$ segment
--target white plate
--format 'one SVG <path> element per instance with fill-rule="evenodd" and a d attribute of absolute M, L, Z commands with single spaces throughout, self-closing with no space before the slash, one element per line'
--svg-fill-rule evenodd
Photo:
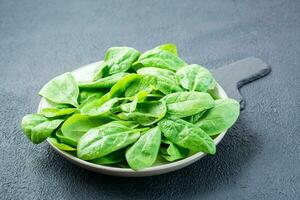
<path fill-rule="evenodd" d="M 71 162 L 85 169 L 99 173 L 116 176 L 129 177 L 137 177 L 150 176 L 162 174 L 177 170 L 189 165 L 195 162 L 206 155 L 206 154 L 200 152 L 193 155 L 184 159 L 174 162 L 155 166 L 138 171 L 133 170 L 128 168 L 122 168 L 106 166 L 94 164 L 80 159 L 69 154 L 61 150 L 56 147 L 48 140 L 48 142 L 58 153 Z M 96 62 L 91 64 L 84 66 L 73 71 L 72 73 L 77 81 L 87 81 L 91 80 L 94 73 L 98 66 L 99 66 L 100 62 Z M 38 113 L 44 108 L 51 107 L 51 105 L 42 97 L 38 109 Z M 221 98 L 228 98 L 225 92 L 221 86 L 217 85 L 218 93 Z M 215 138 L 214 141 L 216 145 L 220 142 L 225 135 L 226 131 L 224 131 Z"/>

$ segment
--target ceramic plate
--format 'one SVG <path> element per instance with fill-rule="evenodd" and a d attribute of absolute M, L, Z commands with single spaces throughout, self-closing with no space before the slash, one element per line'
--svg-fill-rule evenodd
<path fill-rule="evenodd" d="M 48 140 L 48 142 L 58 153 L 71 162 L 85 169 L 95 172 L 109 175 L 127 177 L 137 177 L 150 176 L 162 174 L 177 170 L 189 165 L 195 162 L 205 156 L 206 154 L 200 152 L 193 155 L 184 159 L 175 162 L 169 163 L 161 163 L 158 165 L 138 171 L 133 170 L 128 168 L 122 168 L 106 166 L 94 164 L 80 159 L 71 155 L 68 153 L 61 150 L 56 147 Z M 97 62 L 84 66 L 73 71 L 72 73 L 77 81 L 88 81 L 92 80 L 93 75 L 97 68 L 101 62 Z M 38 109 L 39 113 L 43 108 L 51 107 L 51 105 L 42 97 Z M 218 93 L 221 98 L 228 98 L 225 92 L 221 86 L 217 85 Z M 214 141 L 216 145 L 220 142 L 225 135 L 226 131 L 224 131 L 215 138 Z"/>

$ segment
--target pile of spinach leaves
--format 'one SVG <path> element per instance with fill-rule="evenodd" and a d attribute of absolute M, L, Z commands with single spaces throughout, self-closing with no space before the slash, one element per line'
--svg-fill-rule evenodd
<path fill-rule="evenodd" d="M 135 170 L 140 170 L 152 166 L 158 159 L 163 159 L 167 162 L 171 162 L 185 158 L 197 152 L 203 152 L 209 154 L 215 154 L 216 146 L 213 139 L 219 134 L 232 126 L 239 116 L 239 103 L 232 99 L 222 99 L 215 95 L 216 81 L 208 70 L 200 65 L 194 64 L 189 65 L 178 56 L 177 49 L 174 44 L 165 44 L 143 53 L 129 47 L 113 47 L 107 50 L 104 60 L 99 65 L 93 79 L 88 82 L 77 82 L 71 73 L 66 73 L 56 77 L 50 81 L 40 90 L 39 94 L 52 104 L 52 108 L 44 108 L 40 113 L 25 115 L 22 121 L 22 129 L 29 140 L 36 144 L 40 143 L 47 139 L 58 148 L 82 159 L 97 164 L 124 167 L 129 167 Z"/>

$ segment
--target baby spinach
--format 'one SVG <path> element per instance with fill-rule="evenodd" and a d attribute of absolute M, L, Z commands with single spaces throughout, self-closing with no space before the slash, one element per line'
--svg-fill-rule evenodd
<path fill-rule="evenodd" d="M 216 149 L 213 139 L 220 133 L 231 127 L 238 117 L 239 113 L 239 103 L 231 99 L 222 99 L 219 93 L 219 88 L 211 73 L 205 68 L 195 64 L 189 65 L 182 60 L 178 55 L 177 47 L 173 44 L 163 44 L 141 54 L 132 47 L 112 47 L 107 50 L 104 60 L 87 66 L 83 70 L 85 74 L 75 72 L 74 76 L 69 72 L 56 77 L 50 81 L 40 90 L 39 94 L 44 97 L 39 113 L 26 115 L 21 122 L 22 129 L 27 138 L 36 144 L 47 139 L 54 146 L 68 154 L 95 164 L 127 168 L 138 170 L 179 160 L 198 152 L 214 154 Z"/>
<path fill-rule="evenodd" d="M 99 126 L 108 122 L 112 120 L 108 118 L 103 118 L 87 116 L 79 114 L 74 114 L 65 121 L 62 126 L 61 129 L 63 135 L 71 139 L 76 142 L 80 139 L 82 135 L 83 135 L 92 128 Z"/>
<path fill-rule="evenodd" d="M 70 104 L 78 108 L 78 104 L 77 100 L 79 93 L 79 89 L 77 84 L 72 74 L 68 72 L 66 73 L 56 77 L 50 81 L 40 90 L 39 94 L 49 100 L 55 103 L 64 104 Z"/>
<path fill-rule="evenodd" d="M 148 67 L 140 69 L 137 72 L 138 74 L 151 76 L 155 78 L 156 78 L 156 83 L 154 89 L 161 91 L 164 94 L 170 94 L 174 92 L 179 92 L 183 91 L 181 87 L 178 84 L 176 80 L 175 73 L 169 70 L 157 68 L 155 67 Z"/>
<path fill-rule="evenodd" d="M 176 75 L 179 81 L 183 88 L 187 89 L 190 91 L 195 91 L 204 92 L 215 87 L 216 83 L 216 82 L 210 72 L 205 68 L 199 65 L 193 64 L 192 65 L 188 65 L 180 69 L 176 72 Z"/>
<path fill-rule="evenodd" d="M 105 165 L 109 165 L 119 163 L 126 160 L 125 155 L 125 150 L 126 150 L 124 147 L 123 149 L 113 152 L 105 156 L 92 160 L 89 161 L 96 164 Z"/>
<path fill-rule="evenodd" d="M 213 140 L 200 128 L 197 126 L 185 121 L 181 119 L 172 119 L 174 120 L 166 119 L 162 119 L 158 124 L 160 129 L 166 138 L 172 142 L 184 148 L 194 151 L 199 152 L 199 151 L 211 154 L 215 154 L 216 150 L 216 147 Z"/>
<path fill-rule="evenodd" d="M 56 118 L 63 117 L 67 115 L 74 114 L 72 113 L 76 112 L 76 109 L 74 108 L 65 108 L 61 109 L 53 108 L 45 108 L 39 113 L 41 114 L 48 118 Z"/>
<path fill-rule="evenodd" d="M 114 85 L 124 77 L 129 74 L 127 73 L 120 73 L 116 74 L 99 79 L 95 81 L 87 82 L 78 82 L 79 88 L 86 89 L 97 89 L 110 88 Z"/>
<path fill-rule="evenodd" d="M 47 139 L 56 147 L 61 150 L 66 151 L 76 151 L 76 148 L 70 146 L 66 144 L 58 142 L 58 140 L 56 138 L 50 137 Z"/>
<path fill-rule="evenodd" d="M 163 99 L 166 103 L 168 111 L 168 115 L 175 117 L 181 118 L 191 116 L 201 112 L 214 106 L 214 101 L 210 95 L 206 93 L 200 92 L 176 92 L 178 93 L 174 93 L 166 95 Z"/>
<path fill-rule="evenodd" d="M 162 50 L 167 51 L 177 56 L 178 56 L 178 53 L 177 48 L 175 44 L 168 43 L 166 44 L 161 45 L 155 48 L 158 49 Z"/>
<path fill-rule="evenodd" d="M 164 139 L 163 141 L 162 139 L 162 144 L 160 148 L 161 156 L 165 159 L 170 162 L 185 158 L 189 155 L 189 150 L 179 146 L 166 139 Z M 168 147 L 165 147 L 166 146 Z"/>
<path fill-rule="evenodd" d="M 59 125 L 64 121 L 59 119 L 55 120 L 49 120 L 42 115 L 40 114 L 30 114 L 25 116 L 24 116 L 22 120 L 22 129 L 25 134 L 26 134 L 27 138 L 33 142 L 35 144 L 41 143 L 42 142 L 48 138 L 53 131 L 57 129 Z"/>
<path fill-rule="evenodd" d="M 232 99 L 219 99 L 221 100 L 216 100 L 215 107 L 212 108 L 206 112 L 203 116 L 196 124 L 208 134 L 212 136 L 212 135 L 216 135 L 229 128 L 234 124 L 237 119 L 239 115 L 240 106 L 238 102 Z"/>
<path fill-rule="evenodd" d="M 146 129 L 133 129 L 129 127 L 119 124 L 115 122 L 109 123 L 96 128 L 91 129 L 85 134 L 81 137 L 78 143 L 77 150 L 77 156 L 84 160 L 91 160 L 102 157 L 127 146 L 137 141 L 140 136 L 140 132 Z"/>
<path fill-rule="evenodd" d="M 143 67 L 156 67 L 170 70 L 175 71 L 182 67 L 186 65 L 186 63 L 176 55 L 168 50 L 164 50 L 163 47 L 158 47 L 146 52 L 142 54 L 136 62 L 132 66 L 134 70 L 137 70 Z"/>
<path fill-rule="evenodd" d="M 152 76 L 143 75 L 140 79 L 138 79 L 131 84 L 126 90 L 125 93 L 125 97 L 131 97 L 135 95 L 142 90 L 151 92 L 155 86 L 157 81 L 156 77 Z"/>
<path fill-rule="evenodd" d="M 139 52 L 133 48 L 129 47 L 113 47 L 107 50 L 104 61 L 101 66 L 100 66 L 98 71 L 94 76 L 94 80 L 97 80 L 103 76 L 115 74 L 123 72 L 125 72 L 131 67 L 132 63 L 136 61 L 140 55 L 140 52 Z"/>
<path fill-rule="evenodd" d="M 161 141 L 161 133 L 160 128 L 156 127 L 149 130 L 140 137 L 137 142 L 134 143 L 126 152 L 126 159 L 130 167 L 135 170 L 138 170 L 152 166 L 155 161 L 156 160 L 160 145 Z"/>
<path fill-rule="evenodd" d="M 142 78 L 142 76 L 137 74 L 130 74 L 128 75 L 127 75 L 117 82 L 111 89 L 109 93 L 109 95 L 111 98 L 116 97 L 118 97 L 123 94 L 128 87 L 134 82 Z"/>
<path fill-rule="evenodd" d="M 118 115 L 120 119 L 125 120 L 132 120 L 144 126 L 148 126 L 153 124 L 157 122 L 162 119 L 165 115 L 167 111 L 167 108 L 165 102 L 161 101 L 162 102 L 157 101 L 153 101 L 151 102 L 146 102 L 138 103 L 134 112 L 128 112 L 130 113 L 123 112 Z"/>

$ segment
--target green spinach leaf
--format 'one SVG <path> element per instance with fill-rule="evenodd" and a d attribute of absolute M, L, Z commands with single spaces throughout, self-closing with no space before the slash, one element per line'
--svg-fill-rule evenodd
<path fill-rule="evenodd" d="M 56 77 L 50 81 L 40 90 L 39 94 L 49 100 L 55 103 L 62 104 L 68 104 L 72 105 L 76 107 L 78 106 L 77 100 L 79 93 L 79 89 L 77 84 L 72 74 L 68 72 L 66 73 Z"/>
<path fill-rule="evenodd" d="M 122 162 L 126 160 L 125 156 L 125 152 L 126 148 L 122 148 L 124 149 L 121 149 L 117 151 L 111 153 L 105 156 L 92 160 L 89 161 L 96 164 L 105 165 L 109 165 L 118 163 Z"/>
<path fill-rule="evenodd" d="M 162 140 L 162 145 L 160 148 L 161 156 L 165 159 L 170 162 L 178 160 L 185 158 L 189 155 L 189 150 L 185 148 L 179 146 L 166 139 Z M 168 147 L 163 147 L 166 146 Z"/>
<path fill-rule="evenodd" d="M 95 81 L 89 82 L 79 82 L 79 88 L 84 89 L 97 89 L 110 88 L 123 78 L 128 75 L 130 75 L 127 73 L 120 73 L 116 74 L 99 79 Z"/>
<path fill-rule="evenodd" d="M 76 148 L 74 148 L 66 144 L 62 143 L 59 142 L 56 138 L 50 137 L 47 139 L 56 147 L 61 150 L 66 151 L 76 151 Z"/>
<path fill-rule="evenodd" d="M 104 76 L 125 72 L 131 67 L 132 63 L 136 61 L 140 55 L 140 52 L 139 52 L 133 48 L 129 47 L 113 47 L 107 50 L 104 61 L 101 66 L 100 66 L 98 71 L 94 76 L 94 80 L 98 80 L 100 78 Z"/>
<path fill-rule="evenodd" d="M 167 111 L 167 108 L 165 102 L 161 101 L 153 101 L 151 102 L 146 102 L 138 103 L 134 112 L 125 113 L 127 112 L 125 112 L 118 114 L 118 117 L 123 120 L 132 120 L 144 126 L 148 126 L 153 124 L 157 122 L 162 119 L 165 115 Z"/>
<path fill-rule="evenodd" d="M 166 102 L 167 107 L 169 116 L 180 118 L 191 116 L 196 114 L 213 107 L 214 105 L 214 101 L 210 95 L 206 93 L 202 92 L 176 92 L 178 93 L 174 93 L 166 95 L 162 100 Z"/>
<path fill-rule="evenodd" d="M 162 119 L 158 124 L 160 129 L 166 138 L 172 142 L 184 148 L 194 151 L 198 152 L 202 152 L 211 154 L 215 154 L 216 150 L 216 147 L 213 140 L 200 128 L 197 126 L 185 121 L 181 119 L 172 119 L 174 120 L 166 119 Z"/>
<path fill-rule="evenodd" d="M 238 117 L 239 116 L 240 106 L 238 102 L 232 99 L 219 99 L 221 100 L 216 100 L 215 107 L 214 107 L 206 112 L 200 120 L 196 124 L 208 134 L 211 136 L 216 135 L 224 131 L 229 128 L 234 124 Z"/>
<path fill-rule="evenodd" d="M 182 87 L 191 91 L 195 91 L 204 92 L 215 87 L 216 83 L 215 79 L 213 77 L 209 71 L 205 68 L 199 65 L 193 64 L 192 65 L 188 65 L 180 69 L 176 72 L 176 75 Z"/>
<path fill-rule="evenodd" d="M 48 118 L 56 118 L 65 117 L 65 116 L 73 114 L 76 110 L 76 108 L 65 108 L 61 109 L 53 108 L 45 108 L 39 113 L 41 114 Z"/>
<path fill-rule="evenodd" d="M 137 142 L 134 143 L 126 152 L 126 159 L 130 167 L 135 170 L 138 170 L 146 168 L 152 166 L 155 161 L 156 160 L 159 149 L 161 142 L 161 133 L 160 128 L 156 127 L 149 130 L 140 137 Z"/>
<path fill-rule="evenodd" d="M 91 160 L 102 157 L 127 146 L 137 141 L 140 136 L 140 132 L 146 129 L 133 129 L 117 122 L 112 122 L 90 130 L 80 138 L 77 148 L 77 156 L 82 159 L 87 160 Z"/>
<path fill-rule="evenodd" d="M 79 114 L 74 114 L 66 120 L 63 124 L 61 128 L 63 135 L 71 139 L 76 142 L 88 131 L 93 128 L 99 126 L 108 122 L 112 120 L 111 119 L 106 117 L 105 118 L 97 117 L 86 116 Z"/>

